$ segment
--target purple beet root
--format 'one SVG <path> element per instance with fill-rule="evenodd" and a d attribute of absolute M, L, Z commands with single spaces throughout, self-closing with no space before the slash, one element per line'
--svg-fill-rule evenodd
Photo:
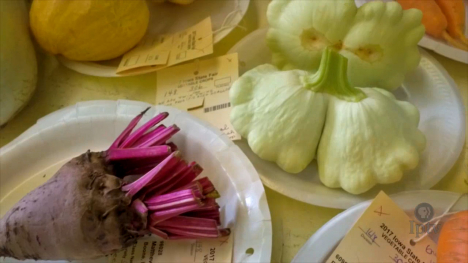
<path fill-rule="evenodd" d="M 107 151 L 101 152 L 88 152 L 70 160 L 46 183 L 28 194 L 0 219 L 0 257 L 10 257 L 18 259 L 53 260 L 81 260 L 97 258 L 117 252 L 135 243 L 139 237 L 151 233 L 167 239 L 179 239 L 214 238 L 231 234 L 229 229 L 218 229 L 220 222 L 219 206 L 214 199 L 220 196 L 208 178 L 195 179 L 204 170 L 197 164 L 183 160 L 175 145 L 167 142 L 179 129 L 174 125 L 167 128 L 163 125 L 155 126 L 167 117 L 168 113 L 161 113 L 133 132 L 146 110 L 132 120 L 126 129 L 120 134 Z"/>

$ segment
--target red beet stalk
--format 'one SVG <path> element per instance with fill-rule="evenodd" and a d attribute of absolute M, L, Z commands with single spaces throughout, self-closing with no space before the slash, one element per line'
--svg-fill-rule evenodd
<path fill-rule="evenodd" d="M 169 115 L 165 113 L 159 114 L 134 131 L 133 131 L 147 109 L 131 121 L 127 128 L 117 138 L 107 152 L 107 160 L 123 171 L 125 178 L 132 179 L 125 185 L 121 188 L 133 200 L 131 207 L 139 214 L 147 216 L 148 226 L 148 231 L 165 239 L 181 239 L 214 238 L 231 234 L 229 229 L 218 229 L 220 222 L 219 206 L 214 199 L 220 197 L 211 181 L 206 177 L 195 180 L 203 170 L 196 162 L 187 163 L 183 158 L 176 145 L 169 141 L 173 135 L 177 133 L 180 129 L 175 125 L 167 127 L 161 124 L 155 127 Z"/>

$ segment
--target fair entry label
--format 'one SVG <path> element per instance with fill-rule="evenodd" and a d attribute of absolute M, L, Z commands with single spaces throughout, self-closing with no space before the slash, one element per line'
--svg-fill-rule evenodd
<path fill-rule="evenodd" d="M 233 237 L 232 233 L 230 236 L 216 239 L 186 240 L 164 240 L 158 237 L 152 236 L 140 239 L 138 243 L 126 249 L 108 257 L 108 263 L 178 263 L 182 262 L 187 263 L 227 263 L 232 261 Z"/>
<path fill-rule="evenodd" d="M 143 73 L 158 70 L 200 57 L 208 55 L 213 53 L 213 38 L 211 18 L 208 17 L 195 25 L 182 31 L 173 34 L 153 36 L 147 36 L 133 49 L 123 56 L 116 73 L 123 75 L 130 74 Z"/>
<path fill-rule="evenodd" d="M 410 240 L 417 238 L 413 229 L 414 220 L 410 219 L 407 214 L 392 201 L 384 192 L 380 192 L 364 213 L 354 225 L 325 263 L 351 263 L 360 262 L 373 263 L 377 262 L 382 263 L 436 263 L 436 254 L 437 246 L 428 236 L 415 244 Z"/>
<path fill-rule="evenodd" d="M 235 131 L 230 122 L 230 118 L 231 106 L 229 98 L 229 91 L 232 84 L 238 77 L 238 58 L 236 53 L 207 60 L 199 61 L 168 68 L 162 70 L 157 72 L 157 81 L 156 104 L 175 107 L 186 111 L 199 118 L 208 122 L 225 134 L 232 140 L 237 140 L 241 138 Z"/>

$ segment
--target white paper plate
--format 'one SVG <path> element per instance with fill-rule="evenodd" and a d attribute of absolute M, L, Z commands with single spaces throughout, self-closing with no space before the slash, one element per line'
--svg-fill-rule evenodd
<path fill-rule="evenodd" d="M 424 47 L 453 60 L 468 64 L 468 52 L 454 47 L 448 44 L 446 41 L 442 40 L 436 39 L 426 34 L 419 43 L 420 46 Z M 465 22 L 465 36 L 468 35 L 468 1 L 465 1 L 465 10 L 466 12 L 465 17 L 467 18 Z M 362 5 L 367 2 L 373 1 L 375 0 L 355 0 L 356 4 L 358 7 Z M 380 0 L 386 2 L 394 1 L 395 0 Z"/>
<path fill-rule="evenodd" d="M 189 5 L 183 6 L 169 3 L 157 4 L 147 0 L 151 15 L 148 32 L 153 35 L 165 34 L 178 32 L 196 24 L 205 18 L 211 16 L 213 31 L 221 28 L 224 24 L 229 26 L 213 35 L 213 40 L 215 44 L 217 43 L 230 33 L 241 20 L 247 11 L 250 0 L 196 0 Z M 97 62 L 84 62 L 68 60 L 62 56 L 58 56 L 59 61 L 67 67 L 80 73 L 88 75 L 104 77 L 123 77 L 115 73 L 120 62 L 120 58 L 109 61 Z M 239 10 L 238 11 L 225 21 L 226 17 L 235 10 Z M 134 76 L 142 73 L 133 73 Z M 133 74 L 125 74 L 128 76 Z"/>
<path fill-rule="evenodd" d="M 47 115 L 19 137 L 0 150 L 0 216 L 27 193 L 47 181 L 65 162 L 89 149 L 96 151 L 105 150 L 126 126 L 130 120 L 151 104 L 139 102 L 123 101 L 90 101 L 77 104 Z M 210 178 L 222 196 L 219 200 L 224 225 L 232 228 L 234 240 L 233 262 L 269 262 L 271 257 L 272 235 L 270 214 L 263 186 L 254 168 L 239 148 L 235 145 L 222 133 L 205 122 L 195 118 L 188 113 L 164 106 L 156 106 L 146 113 L 140 124 L 145 122 L 160 112 L 167 111 L 171 115 L 162 123 L 169 124 L 177 124 L 182 130 L 172 138 L 187 160 L 197 161 L 204 169 L 203 175 Z M 248 248 L 253 248 L 254 254 L 245 254 Z M 12 262 L 6 258 L 4 262 Z"/>
<path fill-rule="evenodd" d="M 354 206 L 339 214 L 325 224 L 306 242 L 292 261 L 292 263 L 307 262 L 321 263 L 326 261 L 326 260 L 349 230 L 359 218 L 372 201 L 370 200 Z M 412 191 L 398 194 L 391 196 L 392 200 L 396 202 L 400 208 L 406 211 L 411 218 L 415 218 L 413 212 L 417 205 L 424 202 L 430 204 L 434 209 L 435 217 L 441 214 L 461 195 L 453 192 L 437 191 Z M 451 211 L 462 211 L 468 209 L 468 196 L 466 195 L 456 203 Z"/>
<path fill-rule="evenodd" d="M 357 195 L 350 194 L 340 189 L 329 189 L 320 182 L 315 161 L 302 172 L 296 175 L 286 173 L 274 163 L 261 160 L 250 149 L 245 141 L 240 141 L 238 145 L 250 159 L 259 173 L 264 184 L 276 191 L 297 200 L 316 205 L 343 209 L 372 198 L 382 189 L 389 194 L 413 190 L 425 190 L 430 188 L 443 178 L 453 165 L 460 155 L 465 139 L 465 111 L 456 85 L 449 75 L 437 61 L 421 49 L 422 57 L 420 65 L 416 70 L 407 76 L 402 88 L 397 89 L 394 93 L 399 99 L 409 101 L 418 107 L 421 116 L 419 128 L 427 137 L 427 146 L 421 158 L 419 167 L 407 173 L 402 181 L 391 185 L 377 186 L 365 194 Z M 238 53 L 240 63 L 240 74 L 258 65 L 270 62 L 271 54 L 265 43 L 265 36 L 267 29 L 260 29 L 248 35 L 233 47 L 229 52 Z"/>

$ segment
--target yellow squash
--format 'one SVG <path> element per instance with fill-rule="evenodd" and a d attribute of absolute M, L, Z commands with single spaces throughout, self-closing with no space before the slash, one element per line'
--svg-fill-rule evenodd
<path fill-rule="evenodd" d="M 59 54 L 71 60 L 84 61 L 95 61 L 113 59 L 123 54 L 136 45 L 144 35 L 147 29 L 149 21 L 149 11 L 145 0 L 34 0 L 30 12 L 30 22 L 33 33 L 41 47 L 53 54 Z"/>

